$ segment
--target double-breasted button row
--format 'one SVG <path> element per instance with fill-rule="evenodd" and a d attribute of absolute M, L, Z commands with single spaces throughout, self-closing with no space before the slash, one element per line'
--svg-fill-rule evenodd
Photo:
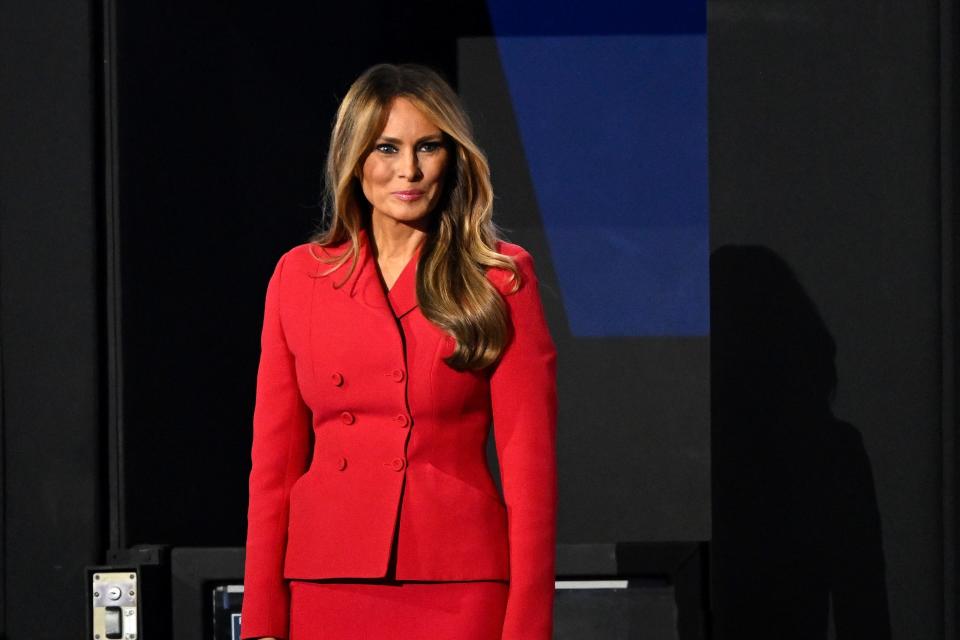
<path fill-rule="evenodd" d="M 407 414 L 401 413 L 394 416 L 394 421 L 402 428 L 407 428 L 410 424 L 410 419 Z M 355 415 L 349 411 L 341 411 L 340 418 L 343 423 L 349 425 L 354 423 L 356 419 Z"/>
<path fill-rule="evenodd" d="M 406 460 L 398 457 L 388 462 L 384 462 L 383 465 L 397 472 L 402 471 L 406 465 Z M 341 471 L 345 470 L 347 466 L 347 461 L 345 457 L 341 456 L 337 458 L 335 465 L 337 469 Z"/>
<path fill-rule="evenodd" d="M 405 371 L 399 368 L 396 368 L 386 374 L 396 382 L 403 382 L 406 376 Z M 334 386 L 342 386 L 344 382 L 344 376 L 339 372 L 334 372 L 330 374 L 330 380 Z"/>

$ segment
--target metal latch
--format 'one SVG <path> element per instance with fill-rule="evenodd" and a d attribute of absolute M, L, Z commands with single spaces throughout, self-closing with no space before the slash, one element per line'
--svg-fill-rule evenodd
<path fill-rule="evenodd" d="M 93 640 L 135 640 L 137 636 L 137 617 L 138 587 L 137 574 L 133 572 L 101 572 L 93 574 L 91 589 L 93 597 L 92 606 Z"/>

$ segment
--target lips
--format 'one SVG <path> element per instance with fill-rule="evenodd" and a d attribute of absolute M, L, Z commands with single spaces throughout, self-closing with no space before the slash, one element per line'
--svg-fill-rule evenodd
<path fill-rule="evenodd" d="M 417 190 L 407 190 L 394 192 L 391 194 L 399 199 L 405 201 L 413 201 L 423 197 L 425 191 Z"/>

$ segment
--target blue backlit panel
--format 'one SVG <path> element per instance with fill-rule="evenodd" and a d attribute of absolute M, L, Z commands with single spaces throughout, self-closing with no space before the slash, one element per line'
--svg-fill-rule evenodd
<path fill-rule="evenodd" d="M 496 40 L 536 197 L 572 335 L 590 337 L 623 336 L 693 336 L 709 334 L 709 233 L 707 181 L 706 38 L 703 33 L 657 34 L 633 35 L 498 36 Z"/>

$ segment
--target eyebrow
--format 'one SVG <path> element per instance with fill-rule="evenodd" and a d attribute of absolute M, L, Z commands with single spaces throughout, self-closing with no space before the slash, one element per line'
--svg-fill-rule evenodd
<path fill-rule="evenodd" d="M 415 144 L 419 144 L 423 142 L 436 140 L 438 139 L 442 140 L 442 132 L 430 135 L 422 137 L 417 140 Z M 384 141 L 395 144 L 402 144 L 402 140 L 396 138 L 385 136 L 381 136 L 377 139 Z"/>

